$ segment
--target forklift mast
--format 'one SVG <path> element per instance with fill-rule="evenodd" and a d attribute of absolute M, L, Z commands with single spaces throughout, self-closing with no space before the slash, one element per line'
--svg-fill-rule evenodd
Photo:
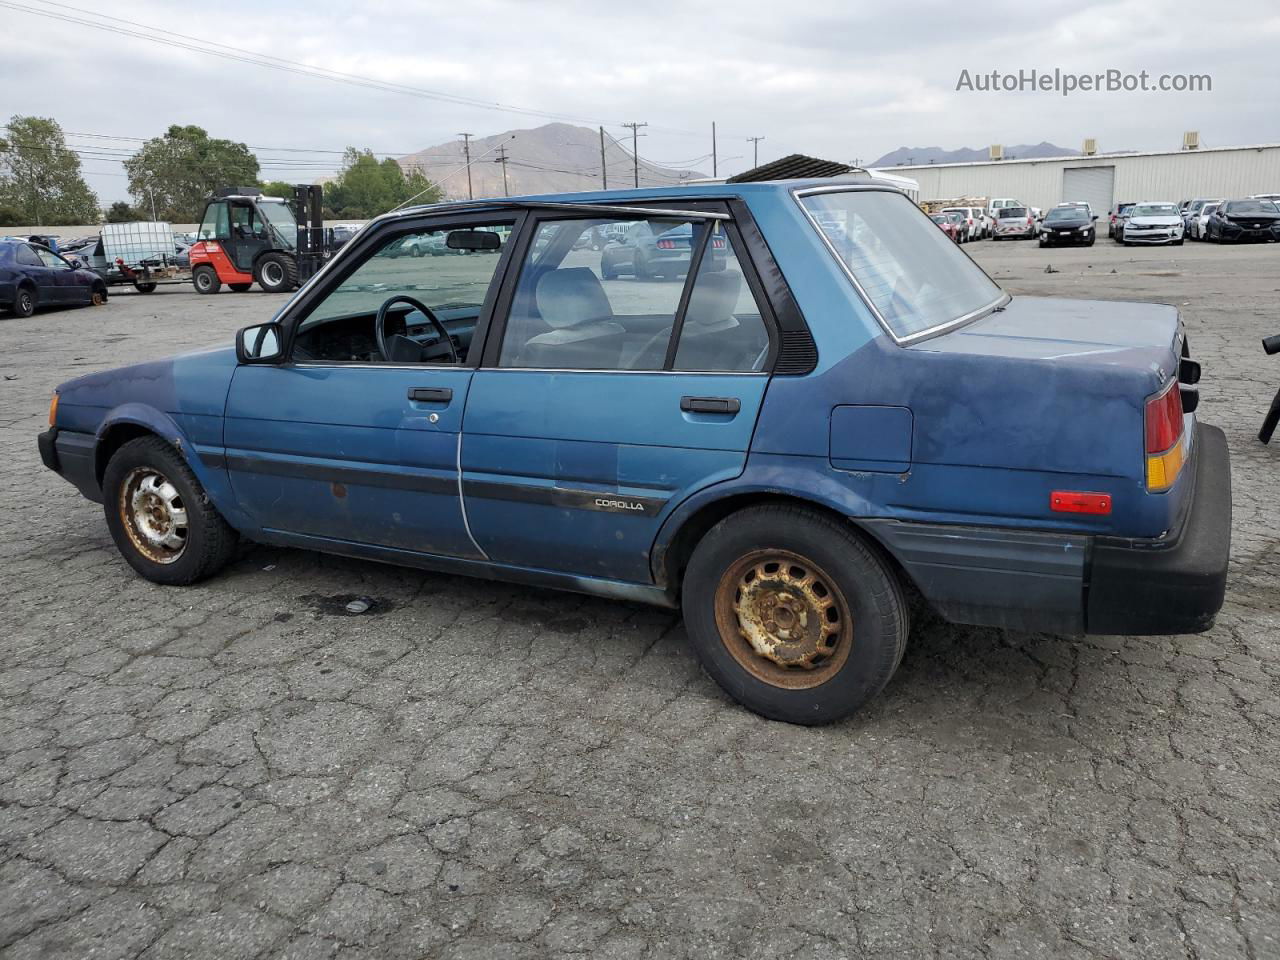
<path fill-rule="evenodd" d="M 327 258 L 328 250 L 322 212 L 322 186 L 317 184 L 296 184 L 294 188 L 294 215 L 298 225 L 298 277 L 304 282 L 318 271 Z"/>

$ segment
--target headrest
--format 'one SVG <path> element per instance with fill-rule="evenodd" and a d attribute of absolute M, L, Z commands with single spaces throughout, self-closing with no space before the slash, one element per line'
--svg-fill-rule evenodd
<path fill-rule="evenodd" d="M 742 281 L 741 274 L 735 270 L 724 269 L 715 272 L 702 271 L 697 278 L 692 291 L 686 315 L 686 324 L 707 324 L 716 323 L 732 317 L 736 309 Z"/>
<path fill-rule="evenodd" d="M 593 271 L 585 267 L 558 268 L 539 277 L 536 290 L 536 302 L 541 317 L 549 326 L 556 329 L 576 326 L 585 323 L 612 319 L 613 314 L 610 303 L 601 283 Z"/>

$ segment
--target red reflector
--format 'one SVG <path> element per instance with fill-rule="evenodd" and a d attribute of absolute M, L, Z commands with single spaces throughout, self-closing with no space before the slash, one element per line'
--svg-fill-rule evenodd
<path fill-rule="evenodd" d="M 713 237 L 712 242 L 713 248 L 718 249 L 725 249 L 725 241 L 723 237 Z"/>
<path fill-rule="evenodd" d="M 1111 514 L 1112 503 L 1110 494 L 1097 493 L 1062 491 L 1053 491 L 1050 496 L 1051 510 L 1059 512 L 1079 513 L 1101 515 Z"/>
<path fill-rule="evenodd" d="M 1163 453 L 1171 448 L 1181 436 L 1183 429 L 1183 413 L 1180 393 L 1174 381 L 1160 394 L 1146 401 L 1145 428 L 1146 453 L 1151 454 Z"/>
<path fill-rule="evenodd" d="M 657 247 L 661 249 L 674 249 L 675 245 L 674 241 L 670 240 L 659 240 L 656 244 Z"/>

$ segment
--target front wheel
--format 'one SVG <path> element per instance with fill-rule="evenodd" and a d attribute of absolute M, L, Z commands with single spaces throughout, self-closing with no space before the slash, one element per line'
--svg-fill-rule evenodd
<path fill-rule="evenodd" d="M 745 509 L 722 520 L 697 544 L 683 580 L 683 613 L 692 648 L 706 671 L 731 696 L 752 711 L 772 719 L 807 725 L 830 723 L 851 714 L 883 689 L 901 661 L 908 633 L 908 613 L 900 583 L 882 559 L 844 523 L 798 507 L 768 506 Z"/>
<path fill-rule="evenodd" d="M 135 281 L 134 286 L 137 291 L 141 293 L 153 293 L 157 287 L 157 283 L 152 281 Z"/>
<path fill-rule="evenodd" d="M 143 577 L 154 582 L 169 585 L 185 585 L 211 575 L 227 563 L 235 551 L 238 536 L 215 509 L 193 472 L 173 447 L 157 436 L 137 438 L 121 446 L 109 461 L 103 479 L 103 502 L 106 521 L 115 544 L 127 562 Z"/>

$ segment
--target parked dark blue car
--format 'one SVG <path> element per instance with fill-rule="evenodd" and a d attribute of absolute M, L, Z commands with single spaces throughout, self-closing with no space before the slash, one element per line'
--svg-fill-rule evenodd
<path fill-rule="evenodd" d="M 29 317 L 37 307 L 76 305 L 101 305 L 107 301 L 106 283 L 92 270 L 77 267 L 46 247 L 23 240 L 0 238 L 0 307 L 20 317 Z"/>
<path fill-rule="evenodd" d="M 401 211 L 373 221 L 269 322 L 241 330 L 236 345 L 91 375 L 58 386 L 41 450 L 44 462 L 104 506 L 107 525 L 126 560 L 147 579 L 181 585 L 211 574 L 230 559 L 238 538 L 682 607 L 691 644 L 709 673 L 748 708 L 778 719 L 815 724 L 845 716 L 886 686 L 907 643 L 909 590 L 954 622 L 1065 633 L 1172 634 L 1207 630 L 1223 600 L 1230 530 L 1230 468 L 1223 432 L 1196 421 L 1198 368 L 1173 306 L 1008 296 L 897 189 L 861 174 L 838 180 L 741 184 L 449 204 Z M 612 234 L 639 225 L 656 237 L 687 228 L 690 243 L 683 284 L 609 279 L 583 233 Z M 407 238 L 444 231 L 451 250 L 499 249 L 499 257 L 398 258 Z"/>

